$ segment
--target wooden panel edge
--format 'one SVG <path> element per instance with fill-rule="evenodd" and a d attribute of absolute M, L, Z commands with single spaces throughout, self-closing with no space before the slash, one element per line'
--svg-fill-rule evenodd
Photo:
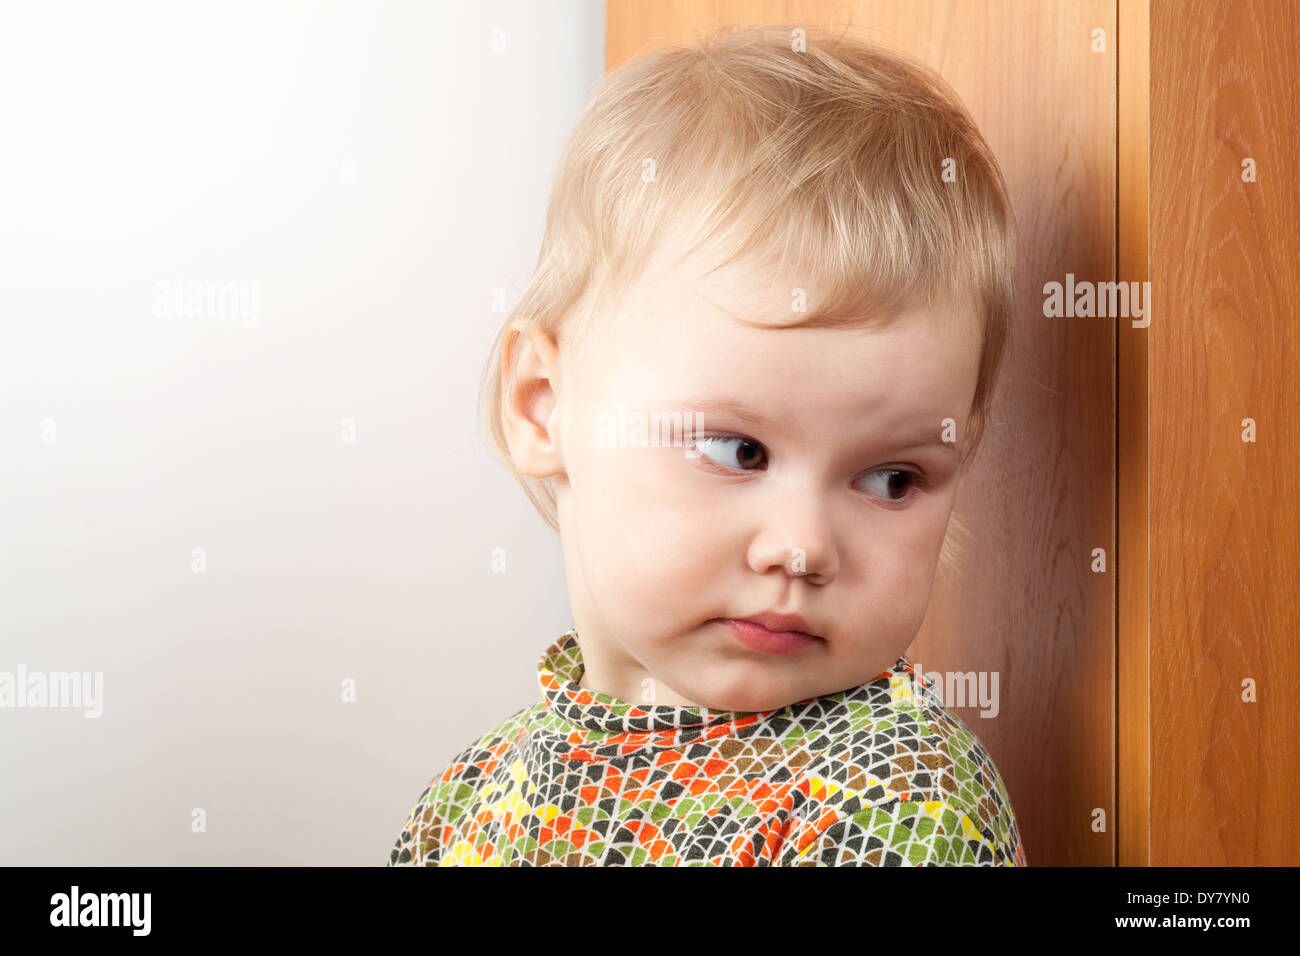
<path fill-rule="evenodd" d="M 1130 320 L 1117 323 L 1116 468 L 1117 572 L 1116 827 L 1119 866 L 1148 866 L 1150 862 L 1149 544 L 1148 419 L 1148 329 L 1132 327 Z M 1118 0 L 1117 233 L 1117 281 L 1144 282 L 1148 280 L 1149 95 L 1150 63 L 1149 0 Z M 1150 321 L 1150 302 L 1143 296 L 1148 309 L 1146 320 Z"/>

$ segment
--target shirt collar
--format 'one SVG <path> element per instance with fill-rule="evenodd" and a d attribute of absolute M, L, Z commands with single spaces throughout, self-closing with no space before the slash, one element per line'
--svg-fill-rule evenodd
<path fill-rule="evenodd" d="M 717 710 L 701 706 L 639 705 L 582 687 L 578 683 L 584 668 L 576 630 L 571 628 L 541 654 L 538 666 L 538 679 L 543 701 L 550 719 L 560 725 L 584 730 L 620 734 L 657 731 L 673 731 L 685 728 L 710 728 L 709 736 L 727 729 L 724 725 L 739 723 L 745 724 L 799 710 L 806 702 L 798 702 L 772 711 L 742 712 Z M 910 676 L 910 662 L 901 656 L 894 667 L 873 679 L 872 684 L 884 680 L 883 688 L 888 689 L 891 677 L 904 671 Z M 867 687 L 863 686 L 838 695 L 849 693 L 865 694 Z"/>
<path fill-rule="evenodd" d="M 639 705 L 582 687 L 578 683 L 584 668 L 576 630 L 570 630 L 549 646 L 539 659 L 538 672 L 543 701 L 552 714 L 587 730 L 624 733 L 711 726 L 751 716 L 747 713 L 714 710 L 703 706 Z"/>

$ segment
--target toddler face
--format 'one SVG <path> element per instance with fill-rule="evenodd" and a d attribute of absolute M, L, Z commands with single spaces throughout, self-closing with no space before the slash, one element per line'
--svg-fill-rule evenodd
<path fill-rule="evenodd" d="M 668 261 L 669 247 L 657 253 L 616 314 L 596 317 L 590 337 L 560 348 L 551 427 L 562 460 L 557 505 L 570 598 L 586 668 L 581 685 L 639 704 L 695 704 L 723 710 L 766 710 L 855 686 L 888 669 L 913 640 L 926 610 L 959 476 L 958 444 L 941 442 L 946 417 L 955 420 L 954 436 L 962 436 L 976 384 L 980 334 L 971 302 L 957 303 L 967 321 L 934 322 L 935 311 L 912 310 L 880 330 L 751 328 L 720 310 L 766 325 L 791 320 L 791 290 L 809 283 L 734 264 L 702 279 Z M 616 421 L 621 404 L 628 413 L 678 413 L 688 426 L 685 446 L 611 447 L 597 423 Z M 785 640 L 724 622 L 766 612 L 799 615 L 815 639 Z M 745 630 L 777 648 L 764 650 L 744 642 Z"/>

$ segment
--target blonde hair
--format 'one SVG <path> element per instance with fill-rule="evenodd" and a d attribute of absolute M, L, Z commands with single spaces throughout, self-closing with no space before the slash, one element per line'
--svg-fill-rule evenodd
<path fill-rule="evenodd" d="M 497 335 L 484 372 L 480 406 L 493 449 L 552 528 L 558 531 L 554 478 L 538 479 L 517 472 L 510 457 L 502 420 L 503 395 L 513 372 L 516 336 L 531 323 L 561 342 L 579 340 L 591 320 L 619 302 L 667 231 L 684 223 L 696 231 L 684 257 L 707 244 L 729 253 L 715 268 L 747 254 L 775 270 L 813 277 L 808 302 L 818 308 L 794 315 L 789 327 L 863 327 L 889 321 L 908 306 L 974 296 L 983 331 L 978 379 L 963 449 L 965 463 L 981 438 L 996 374 L 1008 341 L 1013 304 L 1014 218 L 998 163 L 954 91 L 937 75 L 919 63 L 847 34 L 799 43 L 805 28 L 786 23 L 754 28 L 720 30 L 691 45 L 662 48 L 633 58 L 609 74 L 578 118 L 565 143 L 551 193 L 537 269 Z M 954 514 L 949 538 L 964 533 Z"/>

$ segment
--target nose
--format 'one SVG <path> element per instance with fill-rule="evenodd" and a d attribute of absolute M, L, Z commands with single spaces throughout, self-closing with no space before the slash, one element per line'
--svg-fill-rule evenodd
<path fill-rule="evenodd" d="M 775 568 L 783 570 L 792 577 L 808 578 L 811 583 L 822 585 L 830 583 L 838 573 L 838 559 L 832 517 L 825 502 L 817 495 L 799 492 L 774 502 L 761 519 L 761 526 L 750 545 L 748 563 L 755 572 L 764 574 Z"/>

